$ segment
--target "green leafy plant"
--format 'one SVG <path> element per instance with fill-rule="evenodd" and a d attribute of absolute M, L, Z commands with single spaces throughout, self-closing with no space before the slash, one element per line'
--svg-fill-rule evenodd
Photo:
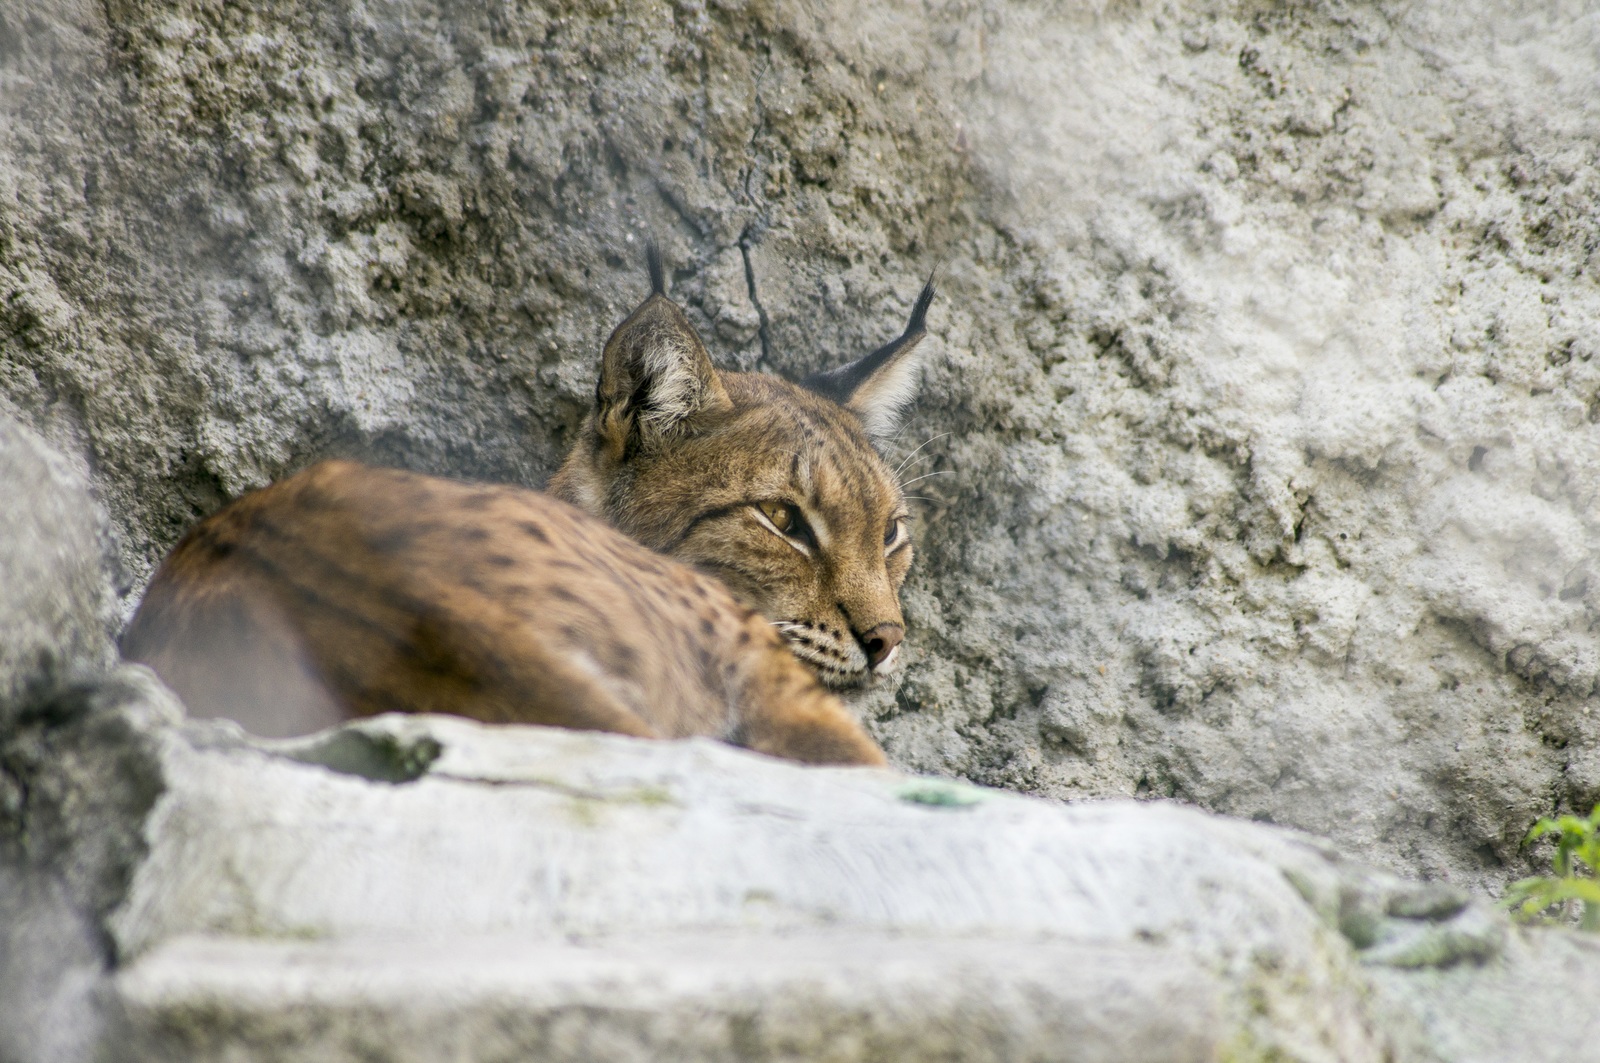
<path fill-rule="evenodd" d="M 1529 922 L 1545 921 L 1548 910 L 1557 906 L 1564 915 L 1575 901 L 1581 906 L 1580 928 L 1587 931 L 1600 931 L 1600 882 L 1594 875 L 1600 867 L 1600 804 L 1585 818 L 1569 815 L 1538 820 L 1524 840 L 1524 846 L 1548 835 L 1555 835 L 1556 849 L 1552 861 L 1553 875 L 1534 876 L 1514 883 L 1500 903 L 1521 920 Z"/>

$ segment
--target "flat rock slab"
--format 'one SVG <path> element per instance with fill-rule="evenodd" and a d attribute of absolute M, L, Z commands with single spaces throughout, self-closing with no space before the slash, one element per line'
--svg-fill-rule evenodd
<path fill-rule="evenodd" d="M 117 982 L 133 1031 L 126 1044 L 137 1058 L 203 1060 L 283 1057 L 338 1061 L 380 1058 L 397 1063 L 518 1058 L 558 1061 L 673 1059 L 716 1060 L 1056 1060 L 1067 1044 L 1083 1063 L 1215 1060 L 1229 1038 L 1218 987 L 1203 968 L 1171 950 L 1152 946 L 1093 946 L 1060 941 L 888 937 L 876 934 L 811 932 L 796 934 L 658 935 L 573 944 L 511 935 L 467 939 L 369 938 L 308 943 L 186 937 L 158 947 Z"/>
<path fill-rule="evenodd" d="M 1231 960 L 1258 945 L 1316 935 L 1323 925 L 1284 875 L 1283 864 L 1316 863 L 1317 852 L 1278 833 L 1244 827 L 1173 806 L 1114 802 L 1067 806 L 887 771 L 802 768 L 705 740 L 666 744 L 539 728 L 484 728 L 456 719 L 391 718 L 301 745 L 250 744 L 200 724 L 167 744 L 167 790 L 151 820 L 151 850 L 112 926 L 123 956 L 136 956 L 158 941 L 191 931 L 316 936 L 402 932 L 585 934 L 682 928 L 851 926 L 948 933 L 1050 933 L 1106 943 L 1183 936 L 1205 954 Z M 419 775 L 407 782 L 377 782 L 359 773 L 402 774 L 408 757 Z M 339 771 L 296 758 L 335 760 Z"/>
<path fill-rule="evenodd" d="M 974 1059 L 1383 1061 L 1397 1063 L 1583 1058 L 1595 1026 L 1587 1004 L 1600 990 L 1600 948 L 1572 933 L 1516 931 L 1487 905 L 1451 888 L 1402 880 L 1349 861 L 1316 838 L 1167 804 L 1124 801 L 1067 805 L 878 769 L 810 769 L 707 741 L 662 742 L 434 717 L 382 717 L 292 742 L 251 739 L 231 724 L 188 721 L 147 670 L 132 665 L 18 731 L 3 750 L 28 782 L 25 877 L 45 893 L 11 890 L 0 936 L 1 1029 L 18 1058 L 137 1060 L 795 1060 Z M 63 934 L 3 934 L 55 912 Z"/>
<path fill-rule="evenodd" d="M 124 965 L 113 983 L 131 1027 L 123 1045 L 138 1058 L 316 1059 L 383 1058 L 1057 1058 L 1069 1045 L 1078 1059 L 1212 1059 L 1247 1050 L 1295 1059 L 1383 1060 L 1392 1039 L 1370 1016 L 1360 948 L 1447 963 L 1481 946 L 1488 953 L 1504 927 L 1464 900 L 1374 878 L 1303 836 L 1168 805 L 1113 802 L 1069 806 L 883 770 L 803 768 L 704 740 L 675 743 L 425 717 L 383 717 L 292 743 L 248 739 L 229 724 L 189 723 L 156 736 L 166 788 L 144 823 L 148 850 L 108 925 Z"/>

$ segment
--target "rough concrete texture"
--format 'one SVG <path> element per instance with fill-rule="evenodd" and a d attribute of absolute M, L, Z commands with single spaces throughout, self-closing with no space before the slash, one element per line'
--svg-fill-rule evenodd
<path fill-rule="evenodd" d="M 704 740 L 664 743 L 536 728 L 492 728 L 447 717 L 386 717 L 297 743 L 247 741 L 232 724 L 196 723 L 157 734 L 163 790 L 143 825 L 147 851 L 107 926 L 122 964 L 112 989 L 128 1025 L 118 1040 L 131 1058 L 300 1059 L 428 1058 L 691 1059 L 1046 1059 L 1143 1060 L 1375 1060 L 1440 1058 L 1404 996 L 1409 980 L 1378 996 L 1368 971 L 1498 970 L 1509 931 L 1503 919 L 1451 887 L 1413 885 L 1349 863 L 1307 837 L 1166 805 L 1120 801 L 1067 806 L 877 769 L 808 769 Z M 1600 956 L 1576 966 L 1592 985 Z"/>
<path fill-rule="evenodd" d="M 334 452 L 453 474 L 541 483 L 588 401 L 601 339 L 643 292 L 639 246 L 654 231 L 673 264 L 673 289 L 724 365 L 798 373 L 847 357 L 891 336 L 927 270 L 941 274 L 920 413 L 893 449 L 919 501 L 919 562 L 906 593 L 911 653 L 904 682 L 862 704 L 897 764 L 1053 796 L 1144 794 L 1315 831 L 1384 866 L 1491 888 L 1528 870 L 1517 842 L 1536 815 L 1600 799 L 1597 615 L 1600 610 L 1600 387 L 1593 226 L 1600 198 L 1600 15 L 1580 3 L 936 3 L 915 9 L 847 1 L 644 4 L 406 0 L 374 6 L 286 0 L 14 0 L 0 18 L 0 396 L 41 432 L 86 452 L 137 584 L 187 525 L 231 496 Z"/>
<path fill-rule="evenodd" d="M 860 934 L 789 937 L 697 934 L 575 944 L 525 941 L 512 936 L 427 943 L 366 940 L 315 944 L 209 939 L 184 939 L 131 969 L 117 984 L 132 1021 L 126 1055 L 143 1059 L 359 1061 L 374 1055 L 400 1063 L 455 1059 L 533 1059 L 582 1063 L 633 1060 L 1057 1060 L 1065 1049 L 1084 1063 L 1210 1063 L 1223 1030 L 1208 973 L 1161 953 L 1043 942 L 954 939 L 916 941 Z"/>
<path fill-rule="evenodd" d="M 106 670 L 115 656 L 111 637 L 116 629 L 115 598 L 108 577 L 109 548 L 105 517 L 90 500 L 83 475 L 34 433 L 0 414 L 0 731 L 21 711 L 48 699 L 72 683 Z"/>
<path fill-rule="evenodd" d="M 1600 1030 L 1593 1006 L 1600 966 L 1600 944 L 1593 935 L 1537 931 L 1513 935 L 1500 958 L 1483 968 L 1467 965 L 1419 971 L 1374 967 L 1367 970 L 1379 995 L 1423 1027 L 1418 1042 L 1438 1057 L 1458 1063 L 1502 1063 L 1506 1061 L 1577 1060 L 1595 1057 Z"/>
<path fill-rule="evenodd" d="M 0 735 L 0 1063 L 75 1063 L 92 1058 L 117 1007 L 103 989 L 113 960 L 103 920 L 120 904 L 146 851 L 143 825 L 163 787 L 158 735 L 182 721 L 182 706 L 146 669 L 129 666 L 60 692 L 16 718 Z"/>
<path fill-rule="evenodd" d="M 810 769 L 703 740 L 668 743 L 536 728 L 493 728 L 446 717 L 382 717 L 300 741 L 249 740 L 230 723 L 190 722 L 145 669 L 127 666 L 81 697 L 29 718 L 0 745 L 0 763 L 25 785 L 27 800 L 0 836 L 0 1059 L 20 1061 L 570 1059 L 575 1060 L 1034 1059 L 1429 1063 L 1585 1057 L 1600 980 L 1600 952 L 1569 931 L 1522 932 L 1456 887 L 1410 883 L 1351 862 L 1311 837 L 1162 804 L 1118 801 L 1070 806 L 876 769 Z"/>

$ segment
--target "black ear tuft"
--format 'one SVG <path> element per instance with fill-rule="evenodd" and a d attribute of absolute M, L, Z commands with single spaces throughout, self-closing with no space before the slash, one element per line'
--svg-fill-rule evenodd
<path fill-rule="evenodd" d="M 856 362 L 830 370 L 813 374 L 802 381 L 802 386 L 835 401 L 858 415 L 870 436 L 879 440 L 892 435 L 898 424 L 901 410 L 914 396 L 917 387 L 915 349 L 926 333 L 926 315 L 936 293 L 934 278 L 931 274 L 916 301 L 905 329 L 899 337 Z"/>
<path fill-rule="evenodd" d="M 665 295 L 665 285 L 664 270 L 660 250 L 653 237 L 646 242 L 646 261 L 651 283 L 651 290 L 653 295 Z"/>
<path fill-rule="evenodd" d="M 914 306 L 902 339 L 911 335 L 924 333 L 926 315 L 936 294 L 935 279 L 935 272 L 931 273 L 921 292 Z"/>

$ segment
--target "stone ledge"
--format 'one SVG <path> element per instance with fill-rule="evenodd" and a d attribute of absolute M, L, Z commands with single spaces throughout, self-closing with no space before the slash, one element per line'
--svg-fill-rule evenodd
<path fill-rule="evenodd" d="M 354 1061 L 371 1059 L 375 1045 L 391 1063 L 448 1059 L 530 1058 L 550 1061 L 830 1059 L 1058 1059 L 1064 1044 L 1084 1063 L 1215 1060 L 1229 1041 L 1218 988 L 1203 969 L 1174 951 L 1151 946 L 1094 946 L 1051 940 L 905 937 L 824 931 L 782 936 L 763 934 L 659 935 L 570 943 L 507 935 L 490 938 L 350 939 L 309 943 L 189 937 L 165 943 L 119 975 L 115 984 L 130 1024 L 126 1046 L 132 1058 L 206 1060 L 257 1058 Z"/>
<path fill-rule="evenodd" d="M 1120 801 L 1069 806 L 879 769 L 808 769 L 709 741 L 659 742 L 528 727 L 487 727 L 455 718 L 394 716 L 291 742 L 254 741 L 228 724 L 191 722 L 159 736 L 165 790 L 144 824 L 148 853 L 108 925 L 125 966 L 114 984 L 144 1057 L 235 1052 L 230 1058 L 336 1058 L 377 1043 L 386 1054 L 443 1052 L 449 1038 L 513 1037 L 517 1052 L 567 1052 L 551 1029 L 584 1039 L 577 1058 L 784 1056 L 787 1032 L 746 1051 L 728 1038 L 791 1026 L 817 1039 L 800 1057 L 869 1058 L 890 1044 L 896 1054 L 938 1059 L 937 1045 L 993 1046 L 997 1058 L 1046 1058 L 1066 1045 L 1102 1045 L 1096 1058 L 1212 1058 L 1243 1049 L 1313 1059 L 1293 1046 L 1326 1045 L 1342 1060 L 1384 1059 L 1390 1035 L 1372 1028 L 1359 953 L 1339 924 L 1347 909 L 1363 913 L 1367 945 L 1385 939 L 1385 879 L 1345 863 L 1314 839 L 1168 805 Z M 1459 900 L 1421 921 L 1456 920 Z M 1144 1018 L 1106 1024 L 1131 1007 Z M 1155 1057 L 1139 1045 L 1179 1046 Z"/>
<path fill-rule="evenodd" d="M 1568 934 L 1513 932 L 1502 915 L 1455 889 L 1405 881 L 1352 862 L 1318 839 L 1167 804 L 1122 801 L 1066 805 L 879 769 L 810 769 L 707 741 L 659 742 L 528 727 L 488 727 L 449 717 L 381 717 L 295 741 L 253 740 L 228 723 L 187 721 L 147 670 L 130 666 L 12 737 L 12 754 L 29 750 L 23 840 L 40 874 L 61 876 L 59 916 L 112 946 L 102 974 L 87 952 L 65 965 L 11 963 L 10 976 L 49 969 L 55 981 L 12 1007 L 28 1045 L 98 1045 L 100 1057 L 131 1060 L 586 1059 L 988 1059 L 1398 1061 L 1424 1063 L 1569 1056 L 1587 1043 L 1583 1001 L 1600 989 L 1600 952 Z M 140 785 L 106 793 L 107 770 L 117 759 Z M 1531 1034 L 1521 1018 L 1533 1002 L 1557 1020 Z M 1542 975 L 1559 968 L 1571 989 L 1551 998 Z M 67 1043 L 49 1032 L 66 1028 L 90 1031 Z M 23 904 L 24 927 L 49 911 Z"/>

